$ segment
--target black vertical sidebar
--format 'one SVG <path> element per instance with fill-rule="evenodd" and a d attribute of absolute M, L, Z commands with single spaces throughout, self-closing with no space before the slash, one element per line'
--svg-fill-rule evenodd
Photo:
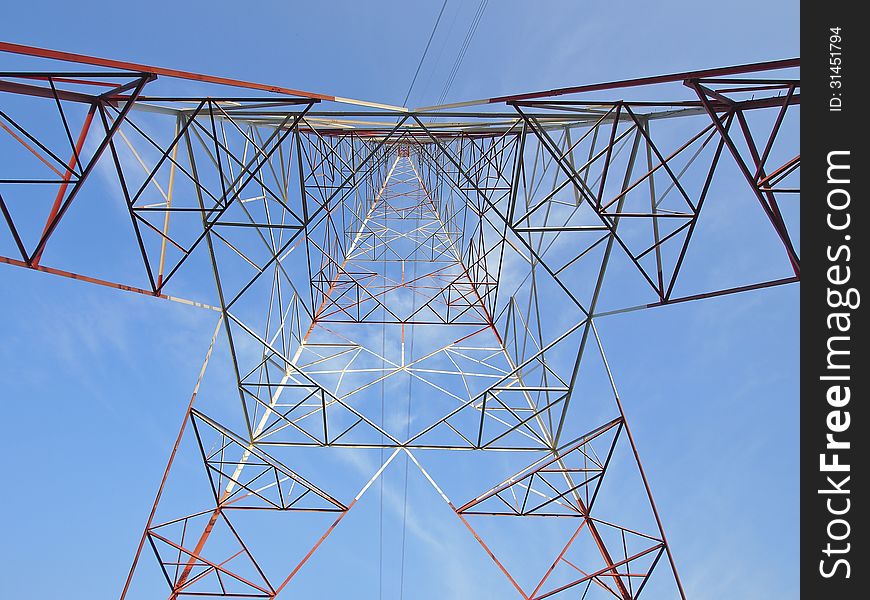
<path fill-rule="evenodd" d="M 870 474 L 866 467 L 866 457 L 870 452 L 870 429 L 867 425 L 867 382 L 870 372 L 867 349 L 866 312 L 870 306 L 866 241 L 870 228 L 866 206 L 868 201 L 866 181 L 870 175 L 867 144 L 870 134 L 864 106 L 869 34 L 866 21 L 859 16 L 859 3 L 835 2 L 804 2 L 801 11 L 801 260 L 801 594 L 814 600 L 868 597 L 862 582 L 868 570 L 866 516 Z"/>

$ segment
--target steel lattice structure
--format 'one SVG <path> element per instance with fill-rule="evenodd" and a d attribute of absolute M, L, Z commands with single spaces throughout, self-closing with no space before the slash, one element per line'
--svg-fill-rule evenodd
<path fill-rule="evenodd" d="M 794 135 L 800 97 L 797 59 L 562 89 L 411 110 L 405 108 L 3 43 L 4 72 L 0 73 L 0 141 L 4 159 L 0 199 L 5 225 L 2 262 L 192 305 L 220 313 L 212 344 L 226 347 L 233 367 L 232 401 L 193 396 L 120 598 L 134 597 L 138 568 L 155 559 L 165 578 L 167 597 L 289 597 L 297 574 L 398 455 L 422 473 L 521 597 L 633 598 L 686 596 L 595 324 L 610 315 L 795 282 L 800 278 L 798 251 L 782 203 L 793 203 L 800 160 Z M 109 185 L 93 173 L 102 164 L 116 174 L 111 193 L 129 220 L 123 236 L 136 249 L 142 269 L 123 282 L 43 264 L 54 238 L 68 224 L 67 239 L 90 240 L 95 232 L 69 221 L 79 197 Z M 736 285 L 703 277 L 703 289 L 680 291 L 694 252 L 703 253 L 705 207 L 740 195 L 763 225 L 748 233 L 777 240 L 759 260 L 779 273 Z M 519 519 L 531 529 L 555 520 L 570 531 L 567 542 L 531 586 L 520 580 L 483 531 Z M 239 525 L 252 511 L 293 527 L 307 519 L 328 517 L 304 554 L 269 571 Z M 471 453 L 516 457 L 512 474 L 476 470 L 473 491 L 455 488 L 426 464 L 429 456 L 448 455 L 460 463 Z M 341 476 L 338 484 L 312 467 L 319 452 L 374 452 L 384 457 L 367 477 Z M 185 451 L 198 456 L 209 482 L 199 497 L 173 495 L 172 463 Z M 711 192 L 726 173 L 728 192 Z M 621 513 L 619 497 L 634 499 Z"/>

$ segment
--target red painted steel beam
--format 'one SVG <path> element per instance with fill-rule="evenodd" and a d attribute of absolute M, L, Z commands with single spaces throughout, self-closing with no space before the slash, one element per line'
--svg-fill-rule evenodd
<path fill-rule="evenodd" d="M 60 210 L 76 165 L 81 169 L 79 158 L 81 153 L 96 111 L 96 104 L 92 104 L 83 124 L 74 149 L 68 162 L 66 170 L 63 176 L 63 182 L 59 188 L 50 212 L 45 223 L 41 237 L 45 237 L 50 235 L 50 230 Z M 45 247 L 43 244 L 35 254 L 31 262 L 33 266 L 38 266 Z"/>
<path fill-rule="evenodd" d="M 132 62 L 109 59 L 80 54 L 0 41 L 0 51 L 16 54 L 48 59 L 57 60 L 123 70 L 136 71 L 176 78 L 237 87 L 321 100 L 332 101 L 337 100 L 335 96 L 321 94 L 288 88 L 217 76 L 213 76 L 180 70 L 166 68 Z"/>
<path fill-rule="evenodd" d="M 97 278 L 82 274 L 36 264 L 29 264 L 24 261 L 0 255 L 0 263 L 29 269 L 53 275 L 111 288 L 127 292 L 131 292 L 151 297 L 167 300 L 220 312 L 218 307 L 195 301 L 160 293 L 129 285 Z"/>
<path fill-rule="evenodd" d="M 563 95 L 597 91 L 618 89 L 673 82 L 679 82 L 689 79 L 697 79 L 717 77 L 798 67 L 800 66 L 800 58 L 794 58 L 709 69 L 683 72 L 656 76 L 652 76 L 571 87 L 559 88 L 543 91 L 497 97 L 488 99 L 487 103 L 497 103 L 527 100 Z"/>
<path fill-rule="evenodd" d="M 47 98 L 56 98 L 63 100 L 89 104 L 95 101 L 98 97 L 78 92 L 58 89 L 53 91 L 49 88 L 45 87 L 12 82 L 5 80 L 0 80 L 0 91 L 23 95 Z"/>

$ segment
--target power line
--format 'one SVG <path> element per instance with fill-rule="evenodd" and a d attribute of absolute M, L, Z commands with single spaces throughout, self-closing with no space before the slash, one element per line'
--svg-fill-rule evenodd
<path fill-rule="evenodd" d="M 448 0 L 444 0 L 444 1 L 436 19 L 435 23 L 415 72 L 414 76 L 408 90 L 402 105 L 406 106 L 424 61 L 427 55 L 428 51 L 437 29 L 446 6 Z"/>
<path fill-rule="evenodd" d="M 385 472 L 380 475 L 379 514 L 379 600 L 383 600 L 383 576 L 384 534 L 384 502 Z M 387 325 L 383 326 L 381 340 L 381 349 L 382 369 L 380 387 L 380 408 L 381 440 L 384 441 L 385 417 L 385 375 L 387 367 L 386 354 L 386 335 Z M 387 276 L 387 254 L 385 249 L 383 253 L 383 271 L 384 285 L 386 288 Z M 380 453 L 380 461 L 383 466 L 385 453 L 382 446 Z M 373 245 L 373 258 L 376 258 L 377 245 Z M 384 205 L 384 219 L 387 218 L 385 203 Z M 384 321 L 386 321 L 386 306 L 384 306 Z M 377 207 L 380 211 L 380 201 Z"/>
<path fill-rule="evenodd" d="M 430 87 L 435 73 L 439 65 L 445 49 L 447 46 L 461 10 L 461 7 L 460 10 L 455 10 L 446 34 L 444 35 L 444 39 L 440 47 L 427 79 L 426 84 L 421 95 L 425 98 Z"/>
<path fill-rule="evenodd" d="M 408 479 L 410 458 L 405 454 L 405 460 L 402 523 L 401 553 L 400 564 L 400 600 L 404 599 L 405 562 L 408 486 Z M 405 438 L 410 439 L 411 405 L 413 377 L 409 376 L 408 381 L 406 428 Z M 409 361 L 414 362 L 414 329 L 413 325 L 410 329 L 409 342 Z M 414 213 L 414 230 L 419 236 L 420 221 L 422 210 L 422 205 Z M 412 281 L 417 281 L 418 267 L 417 260 L 412 263 Z M 412 314 L 416 313 L 416 293 L 412 293 Z M 422 188 L 422 179 L 420 181 Z M 422 193 L 420 199 L 422 202 Z"/>
<path fill-rule="evenodd" d="M 443 103 L 455 79 L 471 41 L 475 34 L 480 21 L 488 3 L 488 0 L 481 0 L 479 4 L 476 12 L 470 24 L 469 28 L 447 80 L 444 88 L 437 103 L 438 105 Z"/>

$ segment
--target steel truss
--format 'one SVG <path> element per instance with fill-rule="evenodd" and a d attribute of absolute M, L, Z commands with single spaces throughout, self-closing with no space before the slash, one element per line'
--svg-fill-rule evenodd
<path fill-rule="evenodd" d="M 235 402 L 192 398 L 120 598 L 131 594 L 145 553 L 153 551 L 172 597 L 277 597 L 399 454 L 416 466 L 516 589 L 527 600 L 559 596 L 636 598 L 648 587 L 659 597 L 686 597 L 605 354 L 597 323 L 610 315 L 795 282 L 801 277 L 794 227 L 787 217 L 800 163 L 794 121 L 800 101 L 797 59 L 593 85 L 416 110 L 2 43 L 6 62 L 37 61 L 41 68 L 0 72 L 0 138 L 9 167 L 0 176 L 0 206 L 6 226 L 2 262 L 214 310 L 221 316 L 199 380 L 216 345 L 225 344 L 234 372 Z M 42 264 L 82 190 L 106 188 L 92 173 L 100 163 L 117 174 L 111 192 L 126 212 L 144 279 L 122 282 Z M 703 246 L 703 207 L 737 195 L 750 199 L 745 208 L 762 223 L 748 234 L 778 241 L 758 262 L 782 268 L 777 275 L 723 286 L 707 277 L 703 289 L 680 291 L 694 251 Z M 556 519 L 570 531 L 566 543 L 533 585 L 525 585 L 480 530 L 479 523 L 519 520 L 533 524 Z M 276 522 L 328 515 L 322 534 L 282 572 L 267 572 L 237 526 L 246 510 L 272 514 Z M 460 462 L 467 451 L 508 453 L 519 461 L 513 475 L 479 472 L 476 493 L 460 496 L 426 466 L 427 456 L 447 450 Z M 384 450 L 378 469 L 347 489 L 326 489 L 319 472 L 295 464 L 305 449 Z M 204 496 L 164 504 L 172 486 L 171 469 L 179 452 L 198 454 L 211 486 Z M 181 97 L 156 91 L 180 78 L 206 87 L 208 94 Z M 616 494 L 642 500 L 627 518 L 607 502 Z M 723 172 L 732 175 L 724 198 L 713 191 Z M 70 226 L 83 241 L 96 232 Z M 73 70 L 70 63 L 85 63 L 99 71 Z M 602 92 L 624 98 L 602 102 Z"/>

